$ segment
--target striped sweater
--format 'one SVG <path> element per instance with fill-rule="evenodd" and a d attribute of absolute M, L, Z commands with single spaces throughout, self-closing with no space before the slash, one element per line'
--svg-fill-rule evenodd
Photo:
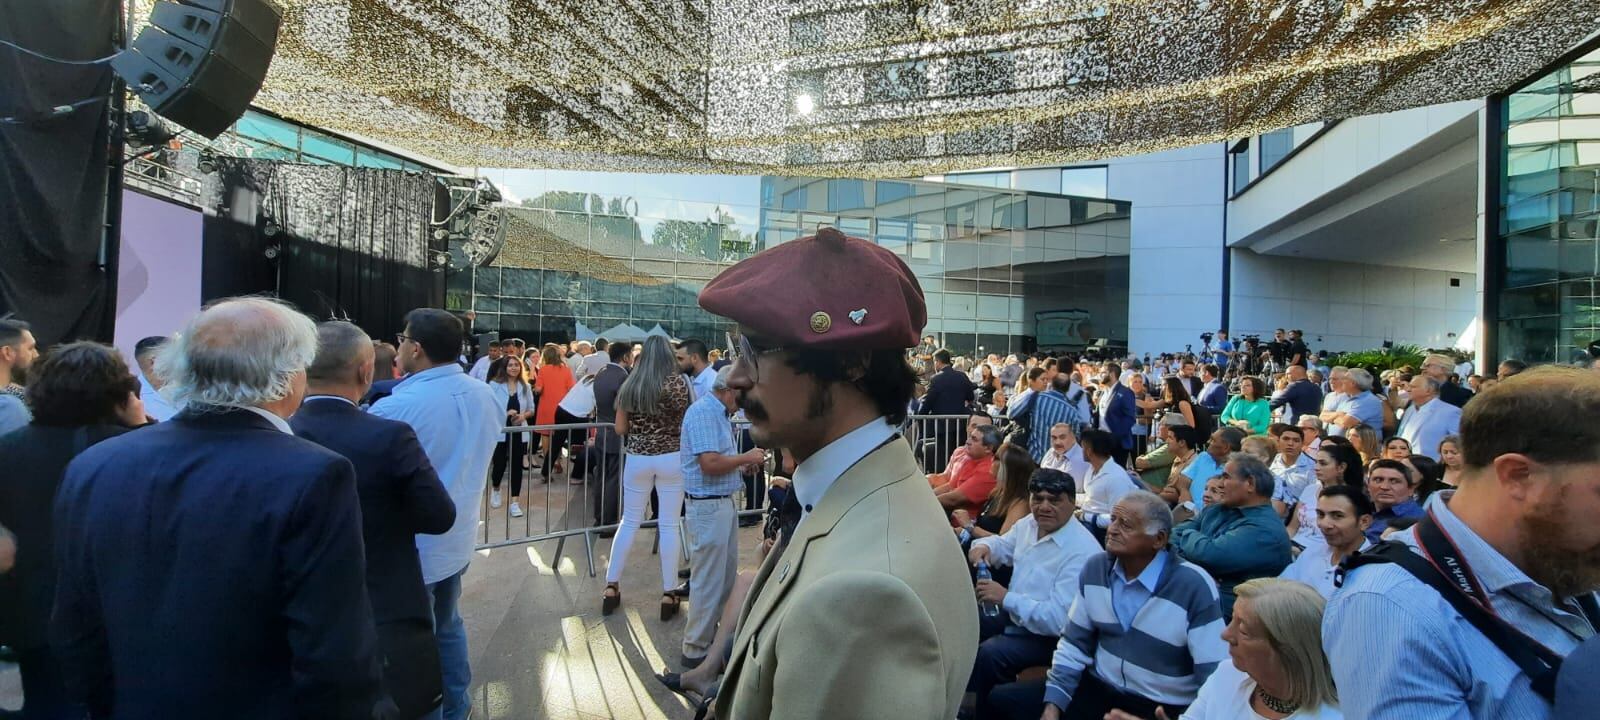
<path fill-rule="evenodd" d="M 1164 704 L 1189 705 L 1218 663 L 1229 655 L 1221 636 L 1223 628 L 1217 585 L 1201 567 L 1182 561 L 1170 548 L 1153 595 L 1139 610 L 1125 631 L 1113 608 L 1111 585 L 1122 581 L 1113 573 L 1114 559 L 1104 552 L 1088 559 L 1081 571 L 1077 596 L 1071 605 L 1062 639 L 1058 643 L 1046 683 L 1045 701 L 1065 710 L 1087 667 L 1108 686 Z"/>

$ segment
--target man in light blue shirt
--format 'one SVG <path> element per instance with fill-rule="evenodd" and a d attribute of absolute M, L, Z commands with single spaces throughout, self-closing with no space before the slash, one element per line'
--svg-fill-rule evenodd
<path fill-rule="evenodd" d="M 424 580 L 433 601 L 435 630 L 443 672 L 444 700 L 441 708 L 428 717 L 461 720 L 470 714 L 469 684 L 471 678 L 465 629 L 458 608 L 462 577 L 472 558 L 482 496 L 493 452 L 501 431 L 504 414 L 489 386 L 468 376 L 456 361 L 465 328 L 457 317 L 440 309 L 417 309 L 406 315 L 406 330 L 398 336 L 398 363 L 409 376 L 369 410 L 374 415 L 409 423 L 456 507 L 456 523 L 443 535 L 418 535 L 417 545 Z"/>
<path fill-rule="evenodd" d="M 737 541 L 738 511 L 733 496 L 743 485 L 742 468 L 762 462 L 765 454 L 759 447 L 739 454 L 729 415 L 737 408 L 737 394 L 726 386 L 732 365 L 715 372 L 709 392 L 692 403 L 685 413 L 680 433 L 680 456 L 686 500 L 684 510 L 690 565 L 689 593 L 690 609 L 682 646 L 682 664 L 691 668 L 702 662 L 715 637 L 718 622 L 737 575 L 738 547 Z"/>
<path fill-rule="evenodd" d="M 1445 437 L 1458 432 L 1462 413 L 1462 409 L 1440 399 L 1441 383 L 1428 375 L 1416 375 L 1410 383 L 1412 405 L 1401 417 L 1396 434 L 1407 441 L 1413 454 L 1424 455 L 1438 462 L 1440 441 Z"/>
<path fill-rule="evenodd" d="M 1338 389 L 1346 395 L 1322 415 L 1330 436 L 1345 436 L 1348 431 L 1364 423 L 1381 433 L 1383 429 L 1383 401 L 1372 393 L 1373 379 L 1369 372 L 1361 368 L 1351 368 L 1344 377 L 1343 386 Z"/>
<path fill-rule="evenodd" d="M 154 368 L 157 351 L 167 343 L 168 338 L 160 336 L 152 336 L 141 339 L 135 346 L 135 360 L 139 370 L 140 396 L 146 415 L 160 422 L 164 422 L 176 415 L 179 410 L 159 393 L 162 383 Z"/>
<path fill-rule="evenodd" d="M 1437 526 L 1457 554 L 1461 576 L 1471 580 L 1495 615 L 1558 656 L 1566 656 L 1596 631 L 1583 603 L 1593 611 L 1594 591 L 1600 584 L 1600 526 L 1592 520 L 1600 514 L 1600 424 L 1573 421 L 1600 415 L 1600 374 L 1569 367 L 1543 367 L 1523 372 L 1476 397 L 1466 408 L 1461 427 L 1464 466 L 1457 491 L 1434 493 L 1419 527 L 1390 537 L 1420 554 L 1418 530 L 1429 522 Z M 1350 571 L 1329 602 L 1323 623 L 1323 640 L 1345 717 L 1373 720 L 1418 720 L 1454 718 L 1539 720 L 1554 717 L 1549 700 L 1533 689 L 1528 675 L 1428 585 L 1397 564 L 1365 564 Z"/>

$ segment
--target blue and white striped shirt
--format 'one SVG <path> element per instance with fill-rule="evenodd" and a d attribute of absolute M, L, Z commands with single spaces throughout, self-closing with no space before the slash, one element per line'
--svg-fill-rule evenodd
<path fill-rule="evenodd" d="M 1533 690 L 1526 675 L 1433 589 L 1396 564 L 1366 565 L 1347 575 L 1342 587 L 1334 591 L 1323 620 L 1323 641 L 1346 717 L 1370 720 L 1405 720 L 1514 718 L 1520 720 L 1552 718 L 1551 706 Z M 1595 631 L 1572 601 L 1558 603 L 1549 590 L 1537 584 L 1454 515 L 1448 508 L 1449 491 L 1430 496 L 1427 506 L 1477 577 L 1495 612 L 1528 636 L 1564 657 Z M 1391 537 L 1415 548 L 1419 545 L 1414 529 Z"/>
<path fill-rule="evenodd" d="M 1044 455 L 1050 448 L 1049 434 L 1052 427 L 1060 423 L 1077 424 L 1084 420 L 1078 416 L 1078 411 L 1062 393 L 1049 389 L 1034 395 L 1031 402 L 1029 429 L 1029 453 L 1036 463 L 1041 462 Z"/>
<path fill-rule="evenodd" d="M 1113 583 L 1121 582 L 1114 571 L 1115 561 L 1105 552 L 1089 558 L 1080 575 L 1080 589 L 1069 610 L 1065 631 L 1057 646 L 1046 682 L 1044 701 L 1065 710 L 1078 687 L 1084 670 L 1091 667 L 1096 677 L 1109 686 L 1162 704 L 1187 705 L 1193 702 L 1199 689 L 1229 652 L 1220 635 L 1224 628 L 1217 586 L 1203 569 L 1185 561 L 1169 550 L 1152 595 L 1135 614 L 1129 627 L 1125 629 L 1115 607 Z"/>
<path fill-rule="evenodd" d="M 726 406 L 715 395 L 708 393 L 692 403 L 685 412 L 680 435 L 680 461 L 684 477 L 684 489 L 687 493 L 699 496 L 733 495 L 743 485 L 742 476 L 737 470 L 720 475 L 706 475 L 699 465 L 699 454 L 716 453 L 729 456 L 737 454 L 737 446 Z"/>

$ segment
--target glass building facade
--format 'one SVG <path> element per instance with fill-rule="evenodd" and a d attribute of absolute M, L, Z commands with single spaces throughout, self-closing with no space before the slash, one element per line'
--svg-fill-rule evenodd
<path fill-rule="evenodd" d="M 478 327 L 536 343 L 659 330 L 675 338 L 697 338 L 719 347 L 730 326 L 698 308 L 697 293 L 723 268 L 765 248 L 812 234 L 824 224 L 895 250 L 919 276 L 929 304 L 928 333 L 956 352 L 1016 352 L 1040 348 L 1080 349 L 1103 337 L 1112 347 L 1127 343 L 1129 204 L 1125 202 L 937 182 L 768 177 L 661 176 L 547 171 L 490 171 L 487 175 L 518 201 L 509 204 L 506 241 L 499 254 L 485 266 L 453 273 L 448 280 L 448 308 L 476 310 Z"/>
<path fill-rule="evenodd" d="M 1567 362 L 1583 358 L 1588 344 L 1600 339 L 1600 195 L 1600 78 L 1600 50 L 1596 50 L 1504 97 L 1499 111 L 1502 118 L 1498 246 L 1503 253 L 1503 270 L 1497 304 L 1497 349 L 1499 358 L 1516 358 L 1531 362 Z"/>

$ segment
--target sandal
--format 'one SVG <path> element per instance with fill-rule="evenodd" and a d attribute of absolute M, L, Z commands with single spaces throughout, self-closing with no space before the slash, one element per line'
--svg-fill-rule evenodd
<path fill-rule="evenodd" d="M 620 605 L 621 598 L 620 589 L 617 583 L 608 583 L 603 593 L 602 602 L 602 614 L 609 617 Z"/>
<path fill-rule="evenodd" d="M 662 621 L 666 621 L 670 620 L 678 613 L 682 599 L 670 591 L 663 593 L 660 608 L 660 617 Z"/>
<path fill-rule="evenodd" d="M 654 674 L 655 678 L 670 690 L 688 700 L 694 707 L 696 720 L 701 720 L 705 717 L 718 696 L 720 688 L 720 683 L 712 685 L 705 693 L 699 693 L 684 687 L 682 683 L 682 674 L 667 672 Z"/>

